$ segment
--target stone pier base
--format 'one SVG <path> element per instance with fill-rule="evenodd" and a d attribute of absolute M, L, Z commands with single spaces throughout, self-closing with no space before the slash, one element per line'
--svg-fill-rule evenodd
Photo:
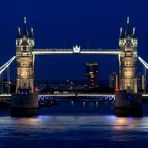
<path fill-rule="evenodd" d="M 38 100 L 38 95 L 36 94 L 16 94 L 12 96 L 11 114 L 11 116 L 31 116 L 38 115 L 38 107 L 39 109 Z"/>
<path fill-rule="evenodd" d="M 119 116 L 136 116 L 138 117 L 143 115 L 142 100 L 141 95 L 139 94 L 134 94 L 128 93 L 124 91 L 125 92 L 122 92 L 116 93 L 115 98 L 115 105 L 114 110 L 116 115 Z"/>

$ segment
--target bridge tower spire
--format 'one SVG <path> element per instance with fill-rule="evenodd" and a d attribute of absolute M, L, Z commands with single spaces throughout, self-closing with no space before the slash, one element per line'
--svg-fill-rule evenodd
<path fill-rule="evenodd" d="M 33 94 L 34 82 L 34 63 L 32 51 L 35 45 L 34 37 L 32 33 L 34 33 L 33 32 L 32 28 L 30 32 L 28 32 L 28 29 L 27 24 L 26 17 L 24 17 L 24 26 L 22 31 L 21 33 L 19 28 L 19 34 L 16 39 L 16 53 L 17 71 L 17 81 L 16 92 L 18 92 L 20 88 L 21 89 L 29 89 Z"/>
<path fill-rule="evenodd" d="M 120 71 L 119 69 L 120 75 L 120 90 L 126 90 L 127 92 L 136 93 L 137 93 L 137 76 L 136 72 L 137 64 L 136 66 L 137 56 L 137 52 L 138 40 L 136 35 L 136 31 L 134 27 L 132 32 L 131 29 L 130 24 L 130 20 L 128 16 L 127 19 L 127 23 L 124 35 L 122 30 L 122 35 L 120 30 L 119 46 L 121 50 L 120 61 Z"/>

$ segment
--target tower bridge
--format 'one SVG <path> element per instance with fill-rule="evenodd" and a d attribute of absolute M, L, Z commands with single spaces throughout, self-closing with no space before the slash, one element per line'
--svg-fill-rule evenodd
<path fill-rule="evenodd" d="M 24 27 L 22 30 L 18 27 L 18 35 L 16 41 L 16 50 L 17 72 L 17 84 L 16 91 L 17 93 L 20 88 L 29 88 L 33 94 L 34 82 L 34 67 L 35 57 L 36 55 L 55 54 L 100 54 L 117 55 L 119 58 L 119 82 L 120 90 L 126 90 L 130 92 L 137 93 L 137 76 L 136 72 L 137 52 L 138 40 L 136 34 L 136 29 L 131 30 L 129 19 L 128 17 L 126 27 L 124 32 L 122 28 L 120 28 L 119 49 L 103 49 L 99 48 L 95 49 L 84 49 L 77 45 L 72 48 L 66 48 L 68 49 L 60 48 L 48 48 L 42 49 L 34 48 L 35 46 L 35 42 L 33 28 L 31 28 L 29 32 L 27 25 L 26 18 L 24 18 Z"/>
<path fill-rule="evenodd" d="M 122 90 L 126 90 L 126 92 L 134 94 L 137 94 L 137 63 L 138 55 L 137 50 L 138 44 L 138 40 L 135 27 L 131 29 L 129 17 L 127 18 L 126 29 L 120 28 L 119 47 L 118 49 L 104 49 L 100 48 L 94 49 L 88 49 L 84 48 L 84 49 L 77 45 L 72 47 L 73 48 L 40 48 L 35 48 L 35 44 L 34 31 L 32 27 L 29 31 L 27 24 L 26 17 L 24 19 L 24 26 L 22 30 L 18 27 L 18 34 L 16 40 L 16 56 L 17 74 L 16 93 L 18 96 L 22 94 L 22 90 L 25 90 L 25 94 L 27 94 L 26 99 L 27 97 L 30 103 L 31 104 L 24 105 L 24 106 L 36 108 L 38 107 L 38 105 L 34 103 L 33 97 L 34 93 L 34 71 L 35 57 L 36 55 L 55 54 L 68 54 L 66 55 L 73 54 L 95 54 L 97 55 L 102 54 L 107 55 L 105 54 L 118 56 L 119 61 L 119 89 Z M 139 58 L 143 65 L 147 66 L 143 61 Z M 4 70 L 2 66 L 2 68 L 0 71 Z"/>

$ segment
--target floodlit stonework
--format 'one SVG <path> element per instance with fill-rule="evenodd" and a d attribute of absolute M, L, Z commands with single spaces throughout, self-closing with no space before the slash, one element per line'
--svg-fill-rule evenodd
<path fill-rule="evenodd" d="M 137 53 L 137 49 L 138 43 L 136 35 L 136 31 L 134 27 L 132 31 L 131 30 L 129 22 L 129 18 L 127 18 L 127 24 L 126 29 L 124 32 L 121 27 L 120 31 L 120 35 L 119 44 L 121 50 L 120 61 L 119 59 L 120 63 L 119 62 L 120 66 L 120 90 L 127 90 L 128 92 L 137 93 L 137 76 L 136 71 Z"/>
<path fill-rule="evenodd" d="M 33 29 L 29 30 L 31 31 L 29 33 L 28 30 L 26 22 L 26 18 L 24 18 L 24 27 L 22 31 L 21 31 L 19 27 L 18 31 L 18 35 L 16 41 L 16 53 L 17 71 L 17 81 L 16 92 L 20 89 L 30 89 L 31 92 L 33 92 L 34 84 L 34 55 L 32 54 L 32 50 L 35 44 L 34 41 Z"/>

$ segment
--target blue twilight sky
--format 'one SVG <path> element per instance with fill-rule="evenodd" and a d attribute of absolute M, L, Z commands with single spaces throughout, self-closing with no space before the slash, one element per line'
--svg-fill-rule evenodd
<path fill-rule="evenodd" d="M 0 6 L 0 65 L 1 65 L 12 56 L 15 54 L 15 43 L 16 33 L 17 27 L 23 25 L 23 17 L 27 15 L 28 26 L 33 26 L 35 32 L 36 48 L 45 47 L 60 47 L 62 48 L 71 47 L 76 44 L 81 45 L 81 48 L 118 48 L 118 44 L 119 30 L 120 26 L 125 26 L 127 16 L 130 16 L 131 20 L 131 24 L 137 28 L 139 43 L 138 51 L 141 56 L 148 62 L 148 0 L 2 0 Z M 108 74 L 114 71 L 118 71 L 118 61 L 116 56 L 90 55 L 91 56 L 85 55 L 46 55 L 36 57 L 35 70 L 35 79 L 53 80 L 59 80 L 72 79 L 79 80 L 85 78 L 85 62 L 99 62 L 99 79 L 108 79 Z M 11 74 L 15 80 L 15 63 L 10 69 L 13 69 Z M 137 67 L 142 70 L 141 66 Z"/>

